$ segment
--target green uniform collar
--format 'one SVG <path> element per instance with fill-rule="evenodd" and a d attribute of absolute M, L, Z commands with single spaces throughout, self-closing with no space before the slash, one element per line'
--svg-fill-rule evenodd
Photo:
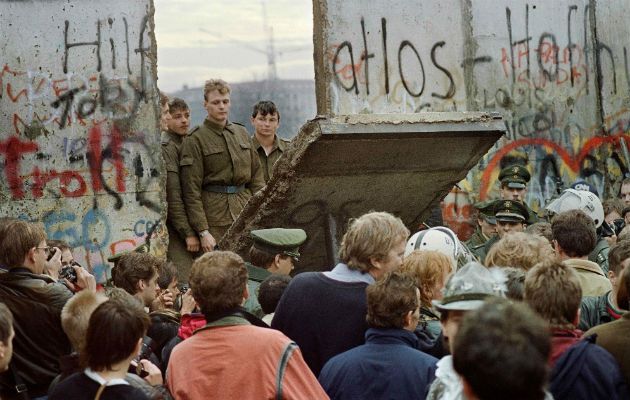
<path fill-rule="evenodd" d="M 267 270 L 253 265 L 249 263 L 245 263 L 248 270 L 248 279 L 254 281 L 261 282 L 272 274 Z"/>
<path fill-rule="evenodd" d="M 226 127 L 221 127 L 221 126 L 211 121 L 207 118 L 204 121 L 204 125 L 210 130 L 222 136 L 224 131 L 222 130 L 227 129 L 231 131 L 229 128 L 231 124 L 228 120 L 225 126 Z"/>
<path fill-rule="evenodd" d="M 274 141 L 272 145 L 272 148 L 269 154 L 270 154 L 277 149 L 281 152 L 284 152 L 287 144 L 276 135 L 274 135 Z M 256 151 L 260 151 L 261 148 L 264 151 L 263 147 L 257 139 L 255 135 L 255 133 L 252 137 L 255 144 Z"/>
<path fill-rule="evenodd" d="M 169 140 L 173 141 L 178 144 L 180 144 L 183 142 L 183 138 L 184 136 L 179 135 L 170 129 L 166 131 L 166 133 L 168 136 Z"/>

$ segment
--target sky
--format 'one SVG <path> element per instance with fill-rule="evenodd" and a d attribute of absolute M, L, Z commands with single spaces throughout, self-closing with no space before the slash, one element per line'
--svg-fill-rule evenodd
<path fill-rule="evenodd" d="M 212 0 L 154 0 L 155 10 L 155 27 L 158 52 L 158 87 L 167 93 L 177 91 L 185 85 L 192 87 L 202 86 L 204 81 L 211 78 L 221 78 L 231 83 L 265 79 L 268 73 L 267 47 L 269 43 L 269 35 L 264 29 L 263 0 L 232 0 L 228 2 Z M 268 24 L 272 28 L 276 53 L 277 77 L 284 79 L 313 79 L 312 0 L 264 0 Z"/>

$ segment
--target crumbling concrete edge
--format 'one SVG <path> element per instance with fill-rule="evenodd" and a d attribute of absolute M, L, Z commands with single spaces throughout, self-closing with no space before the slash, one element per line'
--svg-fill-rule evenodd
<path fill-rule="evenodd" d="M 315 81 L 317 111 L 317 115 L 332 115 L 332 110 L 330 88 L 330 82 L 332 78 L 329 73 L 327 55 L 328 33 L 330 26 L 327 16 L 328 11 L 327 0 L 313 0 L 313 19 L 314 69 L 315 77 L 319 77 Z M 324 34 L 318 34 L 319 31 Z"/>
<path fill-rule="evenodd" d="M 275 164 L 272 176 L 265 187 L 255 194 L 248 202 L 230 228 L 218 243 L 218 248 L 222 250 L 230 250 L 245 257 L 248 249 L 252 244 L 248 234 L 244 234 L 256 229 L 278 227 L 269 225 L 265 220 L 268 216 L 263 210 L 276 210 L 286 208 L 290 197 L 294 190 L 297 182 L 297 170 L 310 145 L 318 140 L 322 135 L 319 122 L 326 118 L 320 117 L 309 121 L 301 128 L 299 133 L 291 142 L 281 158 Z"/>

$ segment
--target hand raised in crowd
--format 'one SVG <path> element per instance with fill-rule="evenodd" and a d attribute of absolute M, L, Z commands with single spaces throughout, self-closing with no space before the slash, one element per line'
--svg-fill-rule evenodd
<path fill-rule="evenodd" d="M 200 248 L 200 242 L 199 238 L 195 235 L 191 236 L 186 237 L 185 242 L 186 240 L 187 251 L 192 252 L 198 252 Z"/>
<path fill-rule="evenodd" d="M 144 370 L 149 374 L 143 378 L 149 385 L 154 386 L 158 386 L 163 385 L 163 379 L 161 371 L 157 366 L 150 361 L 146 359 L 141 359 L 139 362 L 144 366 Z"/>
<path fill-rule="evenodd" d="M 75 263 L 72 266 L 77 277 L 77 282 L 71 282 L 64 278 L 65 284 L 73 290 L 73 291 L 86 290 L 93 292 L 96 292 L 96 284 L 95 277 L 88 271 L 83 267 Z"/>
<path fill-rule="evenodd" d="M 216 241 L 212 234 L 209 233 L 204 236 L 200 238 L 201 246 L 203 251 L 206 252 L 213 252 L 216 244 Z"/>
<path fill-rule="evenodd" d="M 44 268 L 43 273 L 51 277 L 56 280 L 59 278 L 59 270 L 61 269 L 62 265 L 61 261 L 62 253 L 60 249 L 56 247 L 54 247 L 50 250 L 53 254 L 52 258 L 44 263 Z"/>
<path fill-rule="evenodd" d="M 187 314 L 194 312 L 196 305 L 195 299 L 192 295 L 192 291 L 189 289 L 187 292 L 182 295 L 182 304 L 180 312 L 182 315 Z"/>
<path fill-rule="evenodd" d="M 159 294 L 151 304 L 150 309 L 152 311 L 169 308 L 173 308 L 174 298 L 173 293 L 167 290 L 160 290 Z"/>

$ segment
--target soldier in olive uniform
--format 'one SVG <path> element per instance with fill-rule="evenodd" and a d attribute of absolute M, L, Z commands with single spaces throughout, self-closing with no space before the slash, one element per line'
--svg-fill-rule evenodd
<path fill-rule="evenodd" d="M 229 122 L 228 117 L 230 106 L 230 87 L 224 80 L 207 80 L 204 89 L 204 107 L 208 111 L 208 116 L 203 123 L 184 138 L 180 158 L 180 177 L 184 201 L 190 225 L 200 238 L 201 246 L 204 252 L 213 251 L 217 241 L 223 236 L 252 195 L 265 186 L 263 171 L 247 130 L 242 125 Z"/>
<path fill-rule="evenodd" d="M 502 238 L 513 232 L 522 232 L 526 229 L 527 210 L 524 205 L 516 201 L 510 200 L 496 200 L 493 209 L 497 225 L 497 235 L 490 239 L 482 246 L 472 251 L 479 259 L 483 263 L 485 263 L 485 259 L 491 247 Z"/>
<path fill-rule="evenodd" d="M 280 120 L 280 116 L 279 111 L 276 106 L 272 101 L 260 101 L 254 105 L 252 116 L 250 120 L 255 131 L 252 140 L 254 147 L 258 153 L 264 173 L 265 183 L 269 180 L 274 165 L 285 150 L 289 142 L 281 138 L 276 135 Z"/>
<path fill-rule="evenodd" d="M 292 229 L 274 228 L 272 229 L 264 229 L 251 231 L 250 235 L 253 241 L 253 245 L 250 249 L 250 263 L 246 263 L 248 271 L 248 282 L 249 296 L 244 305 L 247 310 L 253 314 L 261 318 L 264 314 L 258 301 L 258 289 L 262 281 L 273 274 L 288 274 L 294 269 L 294 261 L 300 257 L 299 246 L 305 242 L 307 238 L 305 231 L 301 229 Z"/>
<path fill-rule="evenodd" d="M 531 180 L 531 175 L 526 167 L 519 165 L 512 165 L 500 170 L 499 179 L 501 183 L 501 197 L 506 200 L 513 200 L 522 204 L 527 211 L 527 224 L 532 224 L 538 222 L 538 218 L 536 213 L 528 207 L 524 200 L 527 190 L 526 184 Z"/>
<path fill-rule="evenodd" d="M 175 98 L 167 103 L 169 117 L 164 119 L 168 129 L 161 135 L 162 153 L 165 163 L 167 173 L 166 182 L 166 193 L 168 208 L 166 224 L 168 229 L 169 237 L 167 256 L 178 268 L 179 274 L 179 280 L 183 283 L 187 283 L 190 270 L 192 266 L 193 258 L 199 255 L 200 243 L 198 236 L 189 223 L 182 197 L 179 172 L 179 160 L 183 139 L 188 134 L 190 125 L 190 112 L 188 104 L 183 99 Z"/>
<path fill-rule="evenodd" d="M 477 221 L 477 228 L 469 240 L 465 242 L 467 247 L 472 250 L 484 245 L 486 242 L 497 234 L 496 227 L 496 221 L 493 212 L 494 200 L 487 200 L 474 204 L 474 208 L 478 210 Z"/>

